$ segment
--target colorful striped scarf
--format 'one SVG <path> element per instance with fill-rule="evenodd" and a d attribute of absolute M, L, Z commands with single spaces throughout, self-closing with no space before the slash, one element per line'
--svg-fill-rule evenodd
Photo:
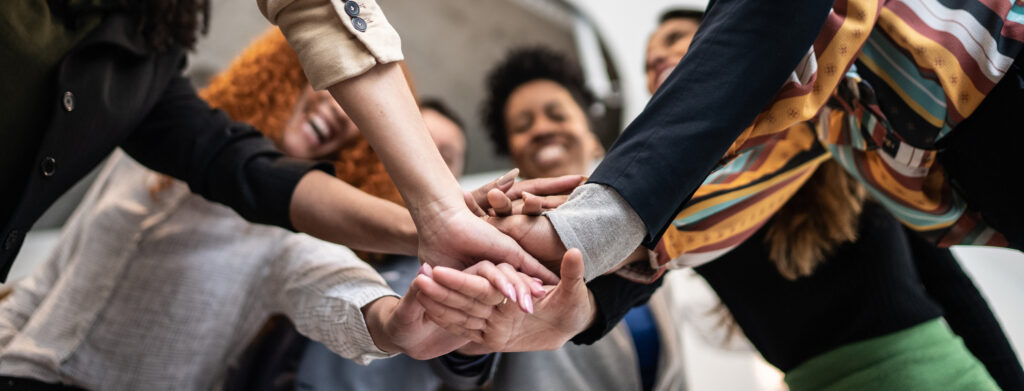
<path fill-rule="evenodd" d="M 973 111 L 1004 75 L 1024 46 L 1024 0 L 836 0 L 819 37 L 771 103 L 737 139 L 716 170 L 712 172 L 667 230 L 658 248 L 663 253 L 657 266 L 694 266 L 715 258 L 746 240 L 772 217 L 827 158 L 834 158 L 904 224 L 931 237 L 940 245 L 967 244 L 1006 245 L 1005 239 L 982 222 L 948 184 L 942 169 L 935 160 L 935 144 Z M 878 107 L 874 87 L 891 91 L 912 111 L 902 114 L 898 121 L 890 121 Z M 882 85 L 873 85 L 862 79 L 853 63 L 860 62 Z M 909 123 L 925 123 L 931 126 L 900 126 Z"/>

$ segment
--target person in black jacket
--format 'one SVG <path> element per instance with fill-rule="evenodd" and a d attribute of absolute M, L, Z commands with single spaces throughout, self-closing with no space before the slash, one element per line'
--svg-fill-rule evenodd
<path fill-rule="evenodd" d="M 149 167 L 187 182 L 193 191 L 213 201 L 226 204 L 250 221 L 280 226 L 336 242 L 347 240 L 345 188 L 332 177 L 329 165 L 286 158 L 253 128 L 230 120 L 224 113 L 208 108 L 181 74 L 189 50 L 209 17 L 207 1 L 154 2 L 132 1 L 19 0 L 3 4 L 0 74 L 4 102 L 0 152 L 0 274 L 4 277 L 32 224 L 49 205 L 118 146 Z M 511 240 L 475 217 L 465 205 L 465 199 L 430 139 L 397 63 L 389 61 L 331 86 L 333 97 L 343 103 L 389 169 L 412 214 L 412 229 L 390 232 L 386 240 L 348 244 L 361 249 L 418 254 L 427 263 L 464 268 L 483 258 L 507 262 L 534 276 L 553 282 L 557 278 Z M 382 18 L 365 29 L 384 28 L 386 21 Z M 386 107 L 389 115 L 378 115 Z"/>

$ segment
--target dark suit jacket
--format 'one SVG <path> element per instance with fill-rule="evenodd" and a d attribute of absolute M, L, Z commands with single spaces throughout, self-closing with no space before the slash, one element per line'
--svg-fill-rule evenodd
<path fill-rule="evenodd" d="M 210 109 L 181 74 L 186 59 L 184 49 L 176 48 L 157 53 L 152 51 L 139 39 L 133 17 L 112 13 L 98 27 L 67 53 L 58 66 L 52 96 L 54 103 L 41 145 L 24 188 L 1 190 L 20 192 L 17 205 L 2 205 L 10 210 L 10 219 L 0 222 L 0 277 L 5 277 L 32 223 L 62 194 L 119 146 L 144 165 L 187 182 L 192 190 L 210 200 L 226 204 L 250 221 L 291 228 L 288 211 L 292 192 L 302 176 L 315 166 L 331 173 L 329 165 L 284 158 L 265 137 L 249 126 L 233 122 L 222 112 Z"/>
<path fill-rule="evenodd" d="M 782 2 L 747 0 L 719 0 L 711 2 L 686 56 L 654 95 L 644 110 L 624 131 L 588 181 L 611 186 L 628 202 L 647 227 L 644 245 L 653 249 L 670 222 L 721 159 L 731 144 L 767 105 L 811 46 L 823 26 L 832 4 L 829 0 L 793 0 Z"/>
<path fill-rule="evenodd" d="M 643 245 L 653 249 L 669 224 L 723 156 L 731 144 L 767 105 L 808 50 L 823 26 L 832 4 L 826 0 L 794 0 L 783 2 L 748 0 L 712 0 L 687 55 L 654 95 L 643 111 L 624 131 L 588 181 L 612 187 L 626 200 L 648 228 Z M 605 276 L 590 283 L 598 308 L 598 318 L 590 328 L 572 339 L 577 343 L 591 343 L 612 329 L 633 306 L 646 302 L 659 284 L 647 286 Z"/>

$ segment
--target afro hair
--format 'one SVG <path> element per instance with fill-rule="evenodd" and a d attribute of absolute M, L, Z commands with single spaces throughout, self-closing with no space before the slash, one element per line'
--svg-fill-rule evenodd
<path fill-rule="evenodd" d="M 578 63 L 555 51 L 544 47 L 526 47 L 512 50 L 507 57 L 490 71 L 487 78 L 488 95 L 484 102 L 481 110 L 484 123 L 499 155 L 508 155 L 510 151 L 504 117 L 505 106 L 511 93 L 520 86 L 535 80 L 550 80 L 565 88 L 586 113 L 594 100 L 594 96 L 585 86 L 582 70 Z"/>

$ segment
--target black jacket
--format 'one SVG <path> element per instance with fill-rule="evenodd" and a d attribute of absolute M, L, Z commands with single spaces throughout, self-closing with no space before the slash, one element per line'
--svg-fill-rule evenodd
<path fill-rule="evenodd" d="M 228 205 L 250 221 L 291 228 L 288 212 L 291 195 L 300 178 L 314 167 L 330 172 L 330 165 L 284 158 L 262 134 L 247 125 L 232 122 L 223 112 L 210 109 L 181 74 L 186 58 L 184 49 L 174 48 L 159 53 L 151 51 L 138 36 L 134 19 L 121 13 L 105 16 L 100 25 L 66 54 L 58 66 L 51 96 L 52 107 L 49 121 L 24 188 L 2 190 L 21 193 L 15 205 L 8 205 L 10 218 L 0 223 L 0 277 L 5 278 L 27 232 L 38 217 L 60 196 L 119 146 L 144 165 L 187 182 L 192 190 L 210 200 Z"/>

